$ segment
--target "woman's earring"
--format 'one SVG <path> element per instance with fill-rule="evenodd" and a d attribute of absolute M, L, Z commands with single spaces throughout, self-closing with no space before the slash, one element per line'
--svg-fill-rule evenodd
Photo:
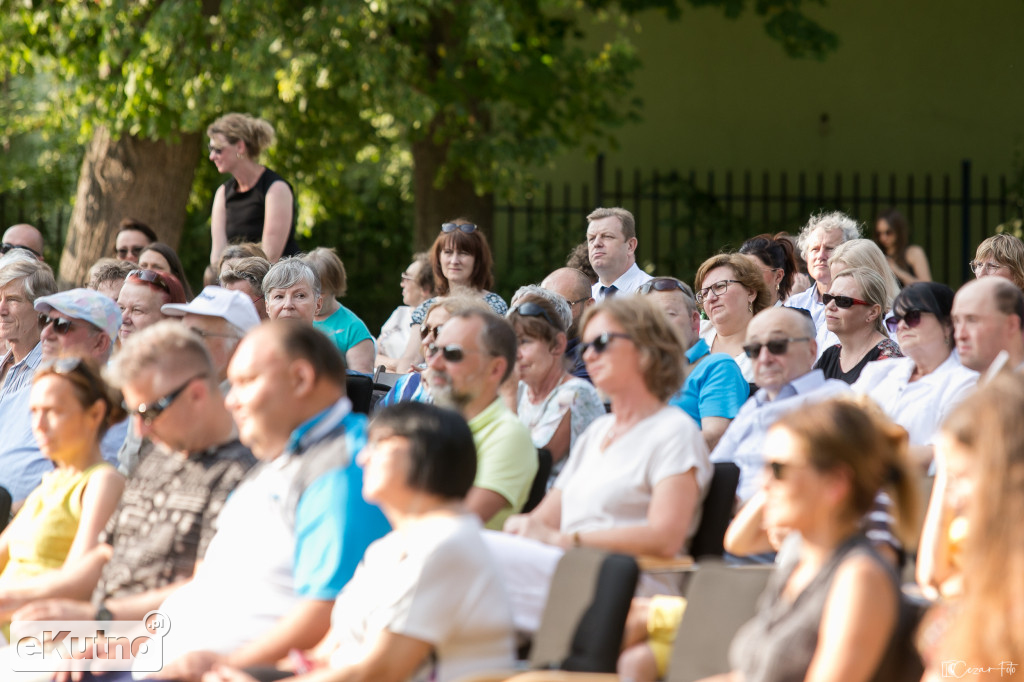
<path fill-rule="evenodd" d="M 748 301 L 748 312 L 753 313 L 752 301 Z"/>

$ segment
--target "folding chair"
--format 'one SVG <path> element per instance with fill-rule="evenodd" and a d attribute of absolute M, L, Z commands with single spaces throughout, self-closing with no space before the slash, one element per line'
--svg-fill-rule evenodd
<path fill-rule="evenodd" d="M 701 522 L 691 542 L 690 555 L 698 560 L 704 557 L 722 557 L 724 553 L 724 536 L 733 516 L 735 505 L 735 493 L 738 485 L 740 472 L 739 468 L 734 462 L 716 462 L 708 492 L 703 503 Z"/>
<path fill-rule="evenodd" d="M 11 519 L 12 497 L 9 491 L 0 485 L 0 532 L 5 528 Z"/>

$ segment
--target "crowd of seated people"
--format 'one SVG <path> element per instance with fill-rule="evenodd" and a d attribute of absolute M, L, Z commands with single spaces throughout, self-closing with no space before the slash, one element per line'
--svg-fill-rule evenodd
<path fill-rule="evenodd" d="M 176 253 L 146 224 L 126 219 L 116 237 L 114 256 L 94 263 L 86 287 L 59 291 L 39 230 L 21 223 L 4 232 L 0 269 L 0 487 L 11 496 L 13 518 L 0 520 L 0 625 L 40 620 L 140 620 L 158 610 L 174 624 L 163 640 L 163 680 L 449 680 L 512 663 L 514 641 L 536 631 L 555 566 L 565 553 L 581 546 L 661 562 L 689 554 L 717 462 L 740 470 L 724 557 L 731 563 L 774 563 L 775 570 L 753 620 L 736 635 L 730 680 L 873 679 L 900 622 L 900 562 L 917 547 L 917 581 L 934 604 L 916 640 L 929 675 L 937 679 L 946 658 L 988 664 L 1023 654 L 1024 590 L 1004 579 L 1024 556 L 1024 537 L 1003 520 L 1019 517 L 1018 422 L 1024 401 L 1024 243 L 1006 234 L 984 240 L 970 266 L 978 277 L 957 291 L 930 279 L 918 248 L 861 239 L 861 225 L 841 212 L 813 214 L 796 236 L 763 234 L 703 261 L 692 284 L 639 267 L 634 216 L 622 208 L 600 208 L 587 215 L 584 243 L 538 284 L 523 284 L 508 304 L 494 291 L 493 256 L 483 229 L 462 217 L 443 224 L 432 246 L 401 274 L 402 301 L 378 337 L 340 300 L 347 288 L 345 265 L 331 247 L 269 259 L 258 243 L 223 245 L 195 297 Z M 671 571 L 642 573 L 618 671 L 636 681 L 662 678 L 686 606 L 684 581 Z M 347 394 L 353 375 L 371 376 L 377 368 L 392 374 L 391 389 L 365 410 Z M 935 479 L 924 522 L 914 518 L 914 491 Z M 885 214 L 875 231 L 906 228 L 895 214 Z M 0 646 L 0 679 L 10 665 L 11 648 Z M 129 679 L 124 670 L 94 679 Z"/>

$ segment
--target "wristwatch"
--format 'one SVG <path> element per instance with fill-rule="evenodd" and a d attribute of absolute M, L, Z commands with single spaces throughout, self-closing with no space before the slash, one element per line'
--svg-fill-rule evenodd
<path fill-rule="evenodd" d="M 115 620 L 113 613 L 108 609 L 105 603 L 101 603 L 95 615 L 94 620 L 99 621 L 111 621 Z"/>

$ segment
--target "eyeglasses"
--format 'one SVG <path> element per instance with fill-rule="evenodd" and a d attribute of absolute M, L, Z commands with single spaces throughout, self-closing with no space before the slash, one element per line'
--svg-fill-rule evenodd
<path fill-rule="evenodd" d="M 405 273 L 402 273 L 401 278 L 402 280 L 407 281 L 412 281 L 416 279 L 414 276 L 409 275 Z"/>
<path fill-rule="evenodd" d="M 542 317 L 553 327 L 557 329 L 561 329 L 561 325 L 555 323 L 544 309 L 538 304 L 532 301 L 528 301 L 513 308 L 512 312 L 527 317 Z"/>
<path fill-rule="evenodd" d="M 38 314 L 38 322 L 39 330 L 42 331 L 52 323 L 54 330 L 58 335 L 65 335 L 70 332 L 75 323 L 72 320 L 65 318 L 52 317 L 46 314 Z"/>
<path fill-rule="evenodd" d="M 28 246 L 18 244 L 14 244 L 3 242 L 0 246 L 0 255 L 5 255 L 15 249 L 26 250 L 38 257 L 43 255 Z"/>
<path fill-rule="evenodd" d="M 130 416 L 134 415 L 139 417 L 146 426 L 150 425 L 166 410 L 171 406 L 174 402 L 185 390 L 190 385 L 195 381 L 206 377 L 206 374 L 200 374 L 191 378 L 179 387 L 151 404 L 143 403 L 139 405 L 137 409 L 132 409 L 122 402 L 122 407 Z"/>
<path fill-rule="evenodd" d="M 847 309 L 851 308 L 854 305 L 873 305 L 862 300 L 847 296 L 840 295 L 836 296 L 829 294 L 822 294 L 822 300 L 826 307 L 829 303 L 834 301 L 838 308 Z"/>
<path fill-rule="evenodd" d="M 590 342 L 582 343 L 578 346 L 578 354 L 581 359 L 587 350 L 592 348 L 596 354 L 600 355 L 604 353 L 613 339 L 618 338 L 633 340 L 628 334 L 609 332 L 603 332 Z"/>
<path fill-rule="evenodd" d="M 693 294 L 688 285 L 674 278 L 668 277 L 659 277 L 646 281 L 638 290 L 640 294 L 648 294 L 652 291 L 670 291 L 677 290 L 681 291 L 687 296 L 692 298 Z M 723 294 L 727 287 L 722 287 Z"/>
<path fill-rule="evenodd" d="M 796 342 L 810 341 L 812 337 L 791 337 L 785 338 L 771 339 L 762 344 L 758 342 L 742 346 L 744 352 L 748 358 L 755 359 L 759 356 L 762 348 L 766 348 L 770 354 L 777 356 L 783 355 L 787 353 L 789 343 Z"/>
<path fill-rule="evenodd" d="M 582 303 L 588 300 L 590 300 L 591 296 L 587 296 L 576 300 L 570 301 L 568 301 L 569 305 L 572 306 Z"/>
<path fill-rule="evenodd" d="M 158 272 L 151 270 L 136 269 L 129 272 L 126 279 L 136 279 L 148 283 L 153 284 L 170 294 L 170 289 L 163 277 Z"/>
<path fill-rule="evenodd" d="M 443 233 L 450 233 L 456 230 L 459 230 L 467 234 L 474 232 L 477 228 L 476 224 L 468 223 L 459 224 L 451 222 L 447 222 L 442 224 L 441 228 Z"/>
<path fill-rule="evenodd" d="M 987 271 L 992 271 L 1009 267 L 1006 265 L 993 262 L 982 262 L 973 260 L 967 263 L 974 274 L 979 275 Z"/>
<path fill-rule="evenodd" d="M 901 315 L 895 313 L 885 321 L 886 326 L 890 333 L 896 333 L 898 325 L 901 320 L 905 322 L 906 326 L 910 328 L 915 328 L 921 323 L 923 310 L 910 310 Z"/>
<path fill-rule="evenodd" d="M 145 249 L 145 246 L 133 246 L 131 247 L 127 247 L 115 248 L 116 255 L 122 259 L 126 259 L 130 253 L 134 257 L 138 258 Z"/>
<path fill-rule="evenodd" d="M 432 358 L 440 353 L 444 360 L 449 363 L 457 363 L 461 362 L 465 359 L 465 355 L 470 351 L 465 350 L 459 345 L 455 344 L 451 344 L 444 346 L 438 346 L 435 344 L 430 344 L 427 349 L 428 357 Z"/>
<path fill-rule="evenodd" d="M 208 145 L 209 153 L 216 155 L 220 154 L 224 151 L 224 147 L 218 147 L 212 144 Z"/>
<path fill-rule="evenodd" d="M 431 327 L 425 323 L 421 324 L 420 331 L 421 339 L 425 340 L 429 335 L 433 334 L 435 339 L 440 332 L 443 325 L 439 324 Z"/>
<path fill-rule="evenodd" d="M 713 293 L 717 296 L 721 296 L 725 294 L 730 283 L 743 284 L 737 280 L 727 279 L 715 283 L 708 287 L 703 288 L 698 291 L 695 298 L 698 303 L 703 303 L 707 298 L 709 293 Z"/>

